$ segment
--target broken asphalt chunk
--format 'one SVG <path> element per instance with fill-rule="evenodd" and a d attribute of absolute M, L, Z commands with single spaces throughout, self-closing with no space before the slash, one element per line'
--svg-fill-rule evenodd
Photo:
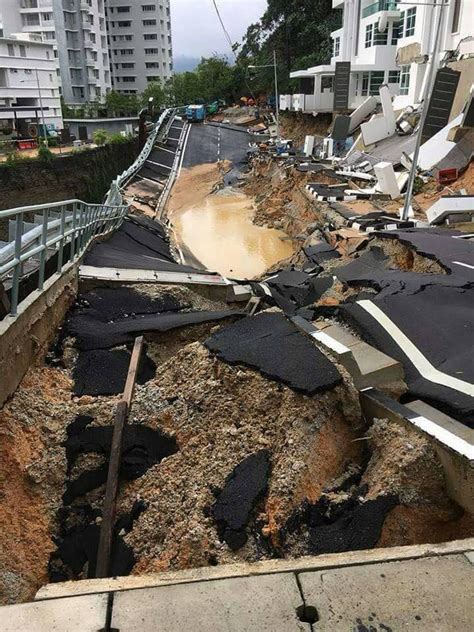
<path fill-rule="evenodd" d="M 251 513 L 256 504 L 263 496 L 267 490 L 270 471 L 270 456 L 268 450 L 262 450 L 249 456 L 236 466 L 228 477 L 222 490 L 218 495 L 217 499 L 211 508 L 211 514 L 216 522 L 220 539 L 226 542 L 231 550 L 239 550 L 247 541 L 246 527 Z"/>
<path fill-rule="evenodd" d="M 230 364 L 242 364 L 255 369 L 271 379 L 285 384 L 294 390 L 309 396 L 334 388 L 342 381 L 339 371 L 317 347 L 280 313 L 262 313 L 254 317 L 243 320 L 223 328 L 204 342 L 205 346 L 222 360 Z"/>

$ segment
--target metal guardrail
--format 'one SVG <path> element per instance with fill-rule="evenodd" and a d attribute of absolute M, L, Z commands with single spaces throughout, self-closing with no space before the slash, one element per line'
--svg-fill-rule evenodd
<path fill-rule="evenodd" d="M 21 277 L 34 271 L 38 271 L 38 291 L 43 290 L 46 277 L 46 265 L 49 257 L 57 254 L 56 273 L 61 274 L 65 266 L 79 257 L 95 237 L 106 235 L 119 227 L 129 210 L 128 204 L 124 204 L 121 189 L 144 165 L 156 142 L 161 142 L 166 138 L 174 118 L 175 109 L 169 109 L 164 111 L 135 162 L 113 181 L 103 204 L 91 204 L 75 199 L 46 204 L 22 207 L 0 211 L 0 222 L 14 220 L 14 240 L 0 248 L 0 284 L 11 281 L 10 302 L 10 316 L 16 316 L 18 309 Z M 36 225 L 24 233 L 25 216 Z"/>

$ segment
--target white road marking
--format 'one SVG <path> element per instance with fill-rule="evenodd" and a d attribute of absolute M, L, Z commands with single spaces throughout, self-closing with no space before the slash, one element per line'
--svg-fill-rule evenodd
<path fill-rule="evenodd" d="M 444 445 L 470 460 L 474 460 L 474 445 L 456 435 L 438 424 L 423 416 L 419 416 L 414 418 L 408 418 L 408 421 Z"/>
<path fill-rule="evenodd" d="M 410 360 L 421 375 L 426 379 L 434 383 L 451 388 L 472 397 L 474 396 L 474 385 L 449 375 L 440 371 L 430 363 L 414 344 L 381 309 L 369 300 L 364 300 L 356 302 L 376 320 L 390 335 Z"/>
<path fill-rule="evenodd" d="M 461 266 L 474 270 L 474 266 L 469 264 L 463 263 L 464 262 L 453 261 L 452 263 L 456 264 L 457 265 Z"/>

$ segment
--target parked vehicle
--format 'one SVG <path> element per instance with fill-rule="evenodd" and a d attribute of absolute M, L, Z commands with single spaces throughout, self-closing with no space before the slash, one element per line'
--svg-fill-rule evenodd
<path fill-rule="evenodd" d="M 189 105 L 186 109 L 186 117 L 189 122 L 201 122 L 205 121 L 206 109 L 205 105 Z"/>

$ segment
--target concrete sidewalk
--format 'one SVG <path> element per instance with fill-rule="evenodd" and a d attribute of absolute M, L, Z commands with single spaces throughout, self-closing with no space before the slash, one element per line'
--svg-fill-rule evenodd
<path fill-rule="evenodd" d="M 260 631 L 277 632 L 304 631 L 337 631 L 374 632 L 408 630 L 451 632 L 471 629 L 474 616 L 472 593 L 474 562 L 474 539 L 436 545 L 425 545 L 328 555 L 294 560 L 269 561 L 251 565 L 236 565 L 201 569 L 150 576 L 71 582 L 46 586 L 38 594 L 36 602 L 0 608 L 0 632 L 18 632 L 24 630 L 31 632 L 96 632 L 103 629 L 113 629 L 125 632 L 229 631 L 234 632 Z"/>

